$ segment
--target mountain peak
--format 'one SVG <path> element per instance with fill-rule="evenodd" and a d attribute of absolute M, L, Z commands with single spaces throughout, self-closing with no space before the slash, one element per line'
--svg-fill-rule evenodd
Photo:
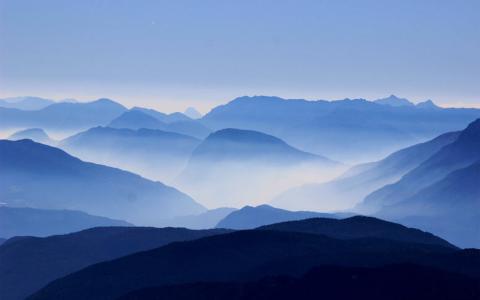
<path fill-rule="evenodd" d="M 424 101 L 417 104 L 416 105 L 417 108 L 428 109 L 439 109 L 440 107 L 436 105 L 433 101 L 429 99 L 429 100 Z"/>
<path fill-rule="evenodd" d="M 121 108 L 126 110 L 126 108 L 124 106 L 117 102 L 113 100 L 106 98 L 102 98 L 89 102 L 89 104 L 107 106 L 113 106 Z M 79 104 L 76 102 L 65 102 L 63 103 L 72 104 Z"/>
<path fill-rule="evenodd" d="M 190 118 L 194 119 L 198 119 L 202 117 L 202 114 L 197 110 L 193 107 L 188 107 L 184 112 L 184 114 Z"/>
<path fill-rule="evenodd" d="M 256 131 L 232 128 L 225 128 L 227 129 L 222 129 L 212 133 L 206 138 L 212 140 L 228 140 L 233 141 L 236 143 L 254 143 L 277 144 L 286 144 L 282 140 L 271 135 Z"/>
<path fill-rule="evenodd" d="M 23 130 L 14 133 L 7 139 L 17 141 L 15 140 L 29 139 L 40 143 L 47 144 L 51 143 L 52 141 L 50 138 L 43 129 L 39 128 L 31 128 Z"/>
<path fill-rule="evenodd" d="M 141 110 L 133 109 L 134 110 L 129 110 L 125 112 L 110 122 L 109 127 L 118 128 L 128 128 L 133 129 L 146 128 L 150 128 L 159 129 L 164 127 L 163 122 Z"/>
<path fill-rule="evenodd" d="M 413 106 L 415 105 L 412 102 L 405 98 L 400 98 L 392 94 L 388 97 L 375 100 L 374 102 L 379 104 L 392 106 L 394 107 Z"/>

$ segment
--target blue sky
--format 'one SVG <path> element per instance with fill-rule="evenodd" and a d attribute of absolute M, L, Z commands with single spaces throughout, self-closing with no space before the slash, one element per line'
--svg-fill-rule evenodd
<path fill-rule="evenodd" d="M 253 1 L 208 1 L 84 0 L 80 1 L 52 0 L 33 1 L 17 0 L 0 0 L 0 97 L 30 95 L 56 98 L 77 98 L 81 100 L 109 97 L 130 105 L 145 105 L 168 111 L 181 109 L 193 105 L 205 112 L 211 106 L 225 102 L 237 96 L 261 94 L 295 98 L 322 99 L 336 99 L 348 97 L 379 98 L 393 93 L 417 101 L 429 98 L 440 104 L 450 106 L 480 106 L 480 17 L 480 1 L 379 0 Z"/>

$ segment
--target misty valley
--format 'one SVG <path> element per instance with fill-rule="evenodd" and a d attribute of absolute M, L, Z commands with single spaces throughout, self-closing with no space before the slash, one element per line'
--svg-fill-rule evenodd
<path fill-rule="evenodd" d="M 184 112 L 167 113 L 144 107 L 127 108 L 118 102 L 104 98 L 89 102 L 57 101 L 35 97 L 18 97 L 0 101 L 0 299 L 346 299 L 480 299 L 480 108 L 443 108 L 430 101 L 416 103 L 393 95 L 382 99 L 308 100 L 261 96 L 241 97 L 215 107 L 203 116 L 192 107 Z"/>

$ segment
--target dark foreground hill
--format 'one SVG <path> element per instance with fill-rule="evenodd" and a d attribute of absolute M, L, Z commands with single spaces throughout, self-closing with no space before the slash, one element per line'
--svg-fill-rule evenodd
<path fill-rule="evenodd" d="M 5 300 L 23 299 L 51 281 L 95 263 L 113 259 L 136 252 L 156 248 L 174 241 L 184 241 L 226 232 L 226 230 L 191 230 L 179 228 L 116 227 L 99 227 L 65 235 L 60 235 L 43 238 L 26 237 L 12 238 L 0 247 L 0 299 Z"/>
<path fill-rule="evenodd" d="M 313 218 L 305 220 L 284 222 L 260 227 L 259 230 L 272 230 L 298 232 L 317 234 L 339 239 L 377 238 L 392 240 L 401 242 L 405 242 L 434 245 L 446 247 L 455 248 L 452 244 L 430 233 L 413 228 L 409 228 L 402 225 L 371 217 L 361 216 L 355 216 L 343 219 L 321 218 Z"/>
<path fill-rule="evenodd" d="M 193 241 L 173 243 L 169 245 L 148 251 L 134 254 L 110 261 L 97 264 L 54 281 L 34 295 L 29 299 L 114 299 L 132 291 L 152 286 L 192 283 L 202 281 L 224 281 L 255 280 L 272 275 L 300 275 L 315 266 L 328 265 L 337 265 L 357 267 L 379 267 L 389 264 L 410 263 L 433 267 L 474 277 L 480 277 L 480 253 L 476 250 L 458 250 L 454 247 L 413 242 L 402 242 L 384 238 L 370 237 L 347 239 L 338 239 L 317 234 L 290 231 L 268 230 L 247 230 L 208 237 Z"/>
<path fill-rule="evenodd" d="M 274 299 L 278 300 L 287 299 L 311 300 L 316 299 L 363 299 L 368 300 L 402 299 L 435 300 L 439 299 L 462 300 L 477 300 L 480 296 L 480 280 L 457 274 L 423 266 L 408 264 L 371 268 L 324 266 L 315 268 L 298 278 L 286 276 L 268 277 L 252 282 L 205 282 L 147 288 L 132 292 L 120 298 L 122 300 L 162 300 L 166 299 L 187 300 L 210 300 L 214 299 L 247 300 L 253 299 L 262 300 Z"/>

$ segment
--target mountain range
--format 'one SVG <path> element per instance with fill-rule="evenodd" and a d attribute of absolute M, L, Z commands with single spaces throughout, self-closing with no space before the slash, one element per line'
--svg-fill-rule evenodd
<path fill-rule="evenodd" d="M 28 97 L 16 97 L 0 99 L 0 107 L 8 108 L 12 108 L 22 110 L 37 110 L 42 109 L 50 105 L 55 103 L 55 101 L 48 99 L 37 97 L 32 97 L 26 96 Z"/>
<path fill-rule="evenodd" d="M 121 115 L 110 122 L 108 126 L 115 128 L 142 129 L 140 128 L 157 129 L 174 132 L 195 137 L 201 139 L 205 138 L 212 131 L 198 121 L 192 119 L 181 113 L 165 114 L 152 109 L 148 109 L 136 107 L 125 112 Z"/>
<path fill-rule="evenodd" d="M 393 264 L 413 264 L 461 274 L 474 278 L 480 278 L 479 254 L 477 250 L 460 250 L 429 234 L 424 233 L 424 240 L 420 231 L 395 226 L 407 238 L 402 241 L 390 239 L 396 235 L 384 235 L 383 226 L 391 228 L 391 223 L 366 218 L 363 229 L 357 228 L 357 221 L 348 226 L 351 232 L 365 231 L 365 235 L 357 234 L 353 237 L 335 238 L 315 233 L 304 233 L 301 228 L 306 228 L 308 232 L 318 232 L 310 226 L 297 226 L 289 230 L 281 229 L 270 230 L 265 229 L 241 231 L 211 236 L 192 241 L 174 243 L 158 248 L 93 265 L 54 281 L 33 295 L 28 299 L 115 299 L 131 292 L 148 287 L 205 282 L 257 280 L 266 276 L 287 275 L 298 276 L 317 266 L 378 267 Z M 311 222 L 311 219 L 297 222 Z"/>
<path fill-rule="evenodd" d="M 193 150 L 199 145 L 201 141 L 195 138 L 181 134 L 155 129 L 147 129 L 143 128 L 135 130 L 125 128 L 121 129 L 106 127 L 95 127 L 77 134 L 61 141 L 59 145 L 64 150 L 85 160 L 117 167 L 137 173 L 156 180 L 168 181 L 178 175 L 185 166 Z"/>
<path fill-rule="evenodd" d="M 0 206 L 0 237 L 8 238 L 16 236 L 47 236 L 57 234 L 62 234 L 74 232 L 89 228 L 101 226 L 131 226 L 133 225 L 123 221 L 110 219 L 109 218 L 94 216 L 79 211 L 61 210 L 52 210 L 28 208 Z"/>
<path fill-rule="evenodd" d="M 323 183 L 313 183 L 293 188 L 277 196 L 271 203 L 276 206 L 289 209 L 294 209 L 300 207 L 307 209 L 328 211 L 337 210 L 348 210 L 360 202 L 368 195 L 374 191 L 388 184 L 395 183 L 404 175 L 418 166 L 445 146 L 455 141 L 461 132 L 452 132 L 443 134 L 429 141 L 411 146 L 393 153 L 381 160 L 375 162 L 362 164 L 353 167 L 348 170 L 341 176 L 333 180 Z"/>
<path fill-rule="evenodd" d="M 465 247 L 478 247 L 480 243 L 480 229 L 478 223 L 478 208 L 480 208 L 480 188 L 477 183 L 479 179 L 480 147 L 480 118 L 467 126 L 453 142 L 444 146 L 416 167 L 409 171 L 397 181 L 380 188 L 366 196 L 364 200 L 356 206 L 355 210 L 367 213 L 373 213 L 379 216 L 429 230 Z"/>
<path fill-rule="evenodd" d="M 397 203 L 414 195 L 422 189 L 440 180 L 453 171 L 470 166 L 480 160 L 480 119 L 478 119 L 470 124 L 463 130 L 454 142 L 445 146 L 417 167 L 409 172 L 397 182 L 386 186 L 374 192 L 365 198 L 364 206 L 376 206 L 376 202 L 382 205 L 388 205 Z"/>
<path fill-rule="evenodd" d="M 165 245 L 175 241 L 184 241 L 227 232 L 226 230 L 199 230 L 195 231 L 179 228 L 118 227 L 99 227 L 69 234 L 52 236 L 43 238 L 25 237 L 19 237 L 10 239 L 0 247 L 0 299 L 7 300 L 23 299 L 51 281 L 95 263 L 106 261 L 134 253 L 144 251 Z"/>
<path fill-rule="evenodd" d="M 375 161 L 397 150 L 435 137 L 443 133 L 460 130 L 475 119 L 480 117 L 480 109 L 462 109 L 448 108 L 424 109 L 433 106 L 427 102 L 421 105 L 394 106 L 377 103 L 361 99 L 349 99 L 334 101 L 308 101 L 300 99 L 291 99 L 287 100 L 277 97 L 255 96 L 237 98 L 226 104 L 218 106 L 213 109 L 200 120 L 207 126 L 215 130 L 226 128 L 234 128 L 254 130 L 273 135 L 284 140 L 293 146 L 312 153 L 319 153 L 336 160 L 346 162 Z"/>
<path fill-rule="evenodd" d="M 205 208 L 186 195 L 173 188 L 158 182 L 151 181 L 129 172 L 101 165 L 84 162 L 70 155 L 59 149 L 27 140 L 14 141 L 0 140 L 0 197 L 7 205 L 15 206 L 50 209 L 64 209 L 79 210 L 90 214 L 124 220 L 137 225 L 148 224 L 154 224 L 160 219 L 203 212 Z"/>
<path fill-rule="evenodd" d="M 35 128 L 50 129 L 60 131 L 66 131 L 83 129 L 87 129 L 94 126 L 105 125 L 125 111 L 125 107 L 109 99 L 100 99 L 95 101 L 84 103 L 77 103 L 67 102 L 55 103 L 38 110 L 22 110 L 14 108 L 8 108 L 0 107 L 0 129 L 19 128 Z"/>

